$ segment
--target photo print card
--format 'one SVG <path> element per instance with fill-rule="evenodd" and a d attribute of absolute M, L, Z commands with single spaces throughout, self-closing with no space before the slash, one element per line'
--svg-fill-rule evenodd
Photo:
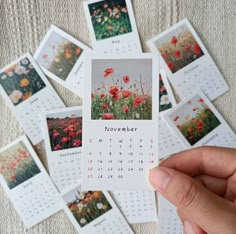
<path fill-rule="evenodd" d="M 52 25 L 41 43 L 34 56 L 34 57 L 46 75 L 60 84 L 73 92 L 78 95 L 83 96 L 84 65 L 84 59 L 87 53 L 92 53 L 92 50 L 84 44 L 62 30 L 57 27 Z"/>
<path fill-rule="evenodd" d="M 64 107 L 65 106 L 45 76 L 32 57 L 29 53 L 27 53 L 1 70 L 0 71 L 0 92 L 8 105 L 15 115 L 18 121 L 26 134 L 29 138 L 33 145 L 35 145 L 40 142 L 43 138 L 41 130 L 41 122 L 39 116 L 40 113 L 47 110 Z"/>
<path fill-rule="evenodd" d="M 53 184 L 44 168 L 26 137 L 22 136 L 0 150 L 0 181 L 5 191 L 9 197 L 19 215 L 27 228 L 31 227 L 46 219 L 57 212 L 62 209 L 62 200 L 57 190 Z"/>
<path fill-rule="evenodd" d="M 70 220 L 76 229 L 80 233 L 87 233 L 108 234 L 112 233 L 116 234 L 125 233 L 129 234 L 133 234 L 133 232 L 117 207 L 111 197 L 107 192 L 97 191 L 81 191 L 81 186 L 79 185 L 68 188 L 62 195 L 64 202 L 64 209 Z"/>
<path fill-rule="evenodd" d="M 42 118 L 44 138 L 50 177 L 60 192 L 64 190 L 67 187 L 71 185 L 77 184 L 80 179 L 81 181 L 81 165 L 82 137 L 82 106 L 78 107 L 72 107 L 49 111 L 44 114 Z"/>
<path fill-rule="evenodd" d="M 164 115 L 165 120 L 168 125 L 184 145 L 186 149 L 205 145 L 227 147 L 231 148 L 235 148 L 236 144 L 236 136 L 235 134 L 220 114 L 206 96 L 199 90 L 199 91 L 190 97 L 187 98 L 171 110 Z"/>
<path fill-rule="evenodd" d="M 87 21 L 89 29 L 94 50 L 97 52 L 104 54 L 118 54 L 137 53 L 135 52 L 141 53 L 142 51 L 141 45 L 136 24 L 133 10 L 131 0 L 92 0 L 84 2 L 84 8 Z"/>
<path fill-rule="evenodd" d="M 85 84 L 84 113 L 83 124 L 83 146 L 82 173 L 82 188 L 86 190 L 141 190 L 152 189 L 148 181 L 147 175 L 150 168 L 158 163 L 158 123 L 159 101 L 157 96 L 159 84 L 156 74 L 159 74 L 159 64 L 158 57 L 152 54 L 138 54 L 134 55 L 110 56 L 108 57 L 100 55 L 89 57 L 86 61 L 86 67 L 88 74 Z M 135 182 L 132 178 L 136 178 Z"/>
<path fill-rule="evenodd" d="M 168 78 L 177 92 L 181 99 L 183 99 L 190 95 L 195 89 L 201 89 L 207 96 L 211 100 L 213 100 L 219 96 L 220 96 L 229 90 L 228 86 L 222 75 L 199 37 L 188 20 L 184 19 L 160 34 L 148 41 L 148 44 L 152 52 L 157 52 L 160 54 L 161 60 Z"/>

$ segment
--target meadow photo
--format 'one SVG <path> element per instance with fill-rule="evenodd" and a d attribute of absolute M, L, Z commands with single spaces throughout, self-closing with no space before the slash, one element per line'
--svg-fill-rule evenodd
<path fill-rule="evenodd" d="M 76 62 L 77 62 L 83 51 L 83 50 L 72 42 L 68 40 L 53 30 L 48 39 L 42 48 L 37 58 L 37 61 L 39 64 L 41 66 L 62 80 L 65 81 L 72 70 Z"/>
<path fill-rule="evenodd" d="M 48 132 L 50 140 L 51 149 L 52 151 L 56 151 L 73 148 L 82 146 L 82 112 L 83 111 L 79 110 L 77 111 L 73 111 L 51 114 L 47 115 L 46 119 L 47 121 Z"/>
<path fill-rule="evenodd" d="M 179 108 L 173 113 L 172 112 L 169 116 L 169 117 L 177 128 L 182 134 L 192 147 L 192 145 L 193 145 L 203 138 L 221 124 L 217 117 L 215 115 L 204 101 L 199 95 L 197 95 Z"/>
<path fill-rule="evenodd" d="M 99 217 L 107 212 L 112 209 L 112 208 L 109 202 L 103 193 L 103 192 L 98 191 L 92 192 L 94 191 L 80 192 L 80 187 L 77 187 L 77 188 L 71 191 L 67 194 L 63 196 L 64 201 L 66 202 L 67 206 L 71 212 L 81 228 L 85 226 Z"/>
<path fill-rule="evenodd" d="M 3 177 L 7 184 L 10 189 L 12 189 L 36 175 L 40 173 L 40 170 L 29 152 L 23 142 L 20 142 L 0 153 L 0 173 Z"/>
<path fill-rule="evenodd" d="M 175 29 L 161 38 L 156 41 L 155 43 L 162 57 L 171 71 L 173 73 L 174 73 L 188 65 L 199 58 L 204 55 L 204 54 L 201 48 L 191 32 L 188 28 L 186 24 L 184 24 L 179 27 Z"/>
<path fill-rule="evenodd" d="M 172 104 L 168 95 L 168 94 L 167 90 L 165 86 L 162 78 L 160 74 L 159 76 L 159 112 L 161 112 L 169 109 L 172 108 Z"/>
<path fill-rule="evenodd" d="M 130 20 L 126 3 L 126 0 L 104 0 L 106 1 L 101 1 L 94 3 L 92 3 L 88 5 L 92 23 L 95 34 L 96 40 L 100 40 L 120 35 L 127 33 L 132 32 L 132 29 Z"/>
<path fill-rule="evenodd" d="M 26 56 L 25 58 L 23 58 L 0 73 L 0 84 L 3 88 L 7 94 L 12 103 L 16 106 L 29 98 L 39 91 L 46 87 L 45 83 L 43 81 L 35 69 L 30 61 Z"/>
<path fill-rule="evenodd" d="M 110 60 L 108 59 L 98 60 L 96 59 L 92 61 L 92 72 L 91 115 L 91 119 L 96 120 L 152 120 L 152 59 L 114 59 Z"/>

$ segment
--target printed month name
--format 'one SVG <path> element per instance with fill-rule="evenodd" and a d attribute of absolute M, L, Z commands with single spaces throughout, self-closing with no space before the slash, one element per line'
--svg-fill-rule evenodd
<path fill-rule="evenodd" d="M 188 70 L 184 72 L 185 75 L 191 72 L 199 67 L 199 65 L 194 65 L 196 66 L 192 67 Z"/>
<path fill-rule="evenodd" d="M 131 128 L 127 126 L 128 127 L 116 127 L 118 128 L 114 127 L 106 127 L 105 125 L 105 131 L 115 131 L 113 132 L 117 131 L 121 132 L 119 131 L 126 132 L 133 132 L 137 131 L 138 128 Z"/>

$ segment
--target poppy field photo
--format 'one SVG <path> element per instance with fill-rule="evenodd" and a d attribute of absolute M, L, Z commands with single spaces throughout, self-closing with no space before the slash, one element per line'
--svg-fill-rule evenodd
<path fill-rule="evenodd" d="M 170 100 L 165 86 L 162 78 L 160 74 L 159 76 L 159 112 L 161 112 L 169 109 L 172 108 L 172 105 Z"/>
<path fill-rule="evenodd" d="M 65 81 L 72 70 L 76 62 L 77 62 L 83 51 L 82 48 L 79 47 L 56 32 L 52 32 L 52 33 L 45 44 L 44 45 L 37 59 L 38 64 L 43 67 L 53 74 L 55 75 L 62 80 Z"/>
<path fill-rule="evenodd" d="M 177 128 L 182 134 L 192 147 L 192 145 L 193 145 L 203 138 L 221 124 L 217 117 L 215 115 L 204 101 L 198 94 L 197 96 L 196 96 L 190 100 L 180 108 L 169 116 Z"/>
<path fill-rule="evenodd" d="M 47 116 L 47 120 L 48 132 L 50 140 L 51 149 L 52 151 L 56 151 L 73 148 L 82 146 L 82 116 L 81 111 L 69 111 L 71 112 L 52 114 Z"/>
<path fill-rule="evenodd" d="M 107 212 L 112 209 L 112 208 L 109 202 L 101 191 L 94 191 L 80 192 L 78 187 L 64 196 L 63 197 L 67 205 L 67 206 L 80 226 L 81 227 L 83 227 Z"/>
<path fill-rule="evenodd" d="M 204 54 L 201 48 L 196 40 L 188 28 L 185 24 L 180 27 L 174 30 L 168 34 L 164 36 L 155 43 L 162 57 L 171 71 L 173 73 L 174 73 L 183 68 L 186 66 L 199 58 L 204 55 Z"/>
<path fill-rule="evenodd" d="M 40 173 L 40 170 L 29 152 L 26 147 L 22 142 L 20 142 L 15 145 L 0 154 L 0 173 L 3 177 L 7 184 L 10 189 L 12 189 L 31 178 L 36 175 Z"/>
<path fill-rule="evenodd" d="M 139 59 L 124 60 L 114 59 L 112 60 L 93 60 L 92 71 L 92 82 L 91 105 L 91 119 L 106 120 L 148 120 L 152 119 L 152 64 L 151 60 Z M 138 67 L 134 71 L 133 67 Z"/>
<path fill-rule="evenodd" d="M 0 74 L 0 84 L 3 88 L 7 94 L 12 103 L 16 106 L 29 98 L 39 91 L 46 87 L 45 83 L 43 81 L 31 63 L 29 59 L 25 57 L 18 62 L 14 64 L 6 69 L 1 73 Z"/>
<path fill-rule="evenodd" d="M 100 1 L 96 3 L 92 3 L 88 5 L 92 23 L 95 34 L 96 40 L 100 40 L 120 35 L 127 33 L 132 32 L 132 29 L 130 21 L 127 7 L 126 2 L 125 0 L 106 0 L 104 1 Z"/>

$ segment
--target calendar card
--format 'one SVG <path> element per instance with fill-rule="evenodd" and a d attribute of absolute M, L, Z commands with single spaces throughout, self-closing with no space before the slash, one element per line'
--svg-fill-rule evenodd
<path fill-rule="evenodd" d="M 165 113 L 176 105 L 176 102 L 172 91 L 168 81 L 166 75 L 165 71 L 162 69 L 160 70 L 159 81 L 159 110 L 160 114 L 159 119 L 159 159 L 163 159 L 163 158 L 175 153 L 179 152 L 185 149 L 182 143 L 178 139 L 174 133 L 170 130 L 168 126 L 162 118 L 163 114 Z"/>
<path fill-rule="evenodd" d="M 62 30 L 57 27 L 52 25 L 41 43 L 34 56 L 36 60 L 46 75 L 65 87 L 73 92 L 78 95 L 83 96 L 84 65 L 84 59 L 87 53 L 91 53 L 93 51 L 84 44 Z"/>
<path fill-rule="evenodd" d="M 67 187 L 70 185 L 77 184 L 80 179 L 81 181 L 81 165 L 80 167 L 81 159 L 82 137 L 82 107 L 72 107 L 70 108 L 65 108 L 46 112 L 42 118 L 45 143 L 49 169 L 49 173 L 51 178 L 55 184 L 59 191 L 63 191 Z"/>
<path fill-rule="evenodd" d="M 156 195 L 154 191 L 141 190 L 143 191 L 114 191 L 110 192 L 115 202 L 127 220 L 130 224 L 140 223 L 153 222 L 157 222 L 157 216 Z"/>
<path fill-rule="evenodd" d="M 113 201 L 111 197 L 107 192 L 95 191 L 81 191 L 80 185 L 76 185 L 67 189 L 63 194 L 64 204 L 64 209 L 70 220 L 76 229 L 80 233 L 87 233 L 108 234 L 112 233 L 116 234 L 125 233 L 129 234 L 134 233 L 133 232 Z"/>
<path fill-rule="evenodd" d="M 88 74 L 85 83 L 84 111 L 83 126 L 83 136 L 82 183 L 82 188 L 86 190 L 141 190 L 152 189 L 149 184 L 147 176 L 150 168 L 158 163 L 158 127 L 159 99 L 157 94 L 159 89 L 159 83 L 156 74 L 159 74 L 159 67 L 158 56 L 151 54 L 134 54 L 136 55 L 108 56 L 90 56 L 86 61 L 86 67 Z"/>
<path fill-rule="evenodd" d="M 14 113 L 18 121 L 26 134 L 34 145 L 38 143 L 43 139 L 41 131 L 41 123 L 39 115 L 42 111 L 63 107 L 65 106 L 51 85 L 29 53 L 27 53 L 1 70 L 0 71 L 0 92 L 10 108 Z"/>
<path fill-rule="evenodd" d="M 180 103 L 166 114 L 164 118 L 167 123 L 179 139 L 184 145 L 188 149 L 192 147 L 196 147 L 205 145 L 218 146 L 224 147 L 235 148 L 236 142 L 236 136 L 235 134 L 220 114 L 204 94 L 200 90 L 190 97 L 186 99 Z"/>
<path fill-rule="evenodd" d="M 201 89 L 211 101 L 229 90 L 228 86 L 222 75 L 200 39 L 188 20 L 184 19 L 164 32 L 147 42 L 150 48 L 153 52 L 158 52 L 161 56 L 161 61 L 167 74 L 167 76 L 182 100 L 197 89 Z"/>
<path fill-rule="evenodd" d="M 142 51 L 141 45 L 136 24 L 133 10 L 131 0 L 92 0 L 84 2 L 84 8 L 87 21 L 92 41 L 93 47 L 95 51 L 104 54 L 122 54 L 133 53 L 137 52 L 141 53 Z"/>
<path fill-rule="evenodd" d="M 27 228 L 29 228 L 36 224 L 37 224 L 62 209 L 61 204 L 62 200 L 58 192 L 49 177 L 29 142 L 24 135 L 0 150 L 0 181 L 5 191 L 8 195 L 16 210 L 23 221 Z"/>

